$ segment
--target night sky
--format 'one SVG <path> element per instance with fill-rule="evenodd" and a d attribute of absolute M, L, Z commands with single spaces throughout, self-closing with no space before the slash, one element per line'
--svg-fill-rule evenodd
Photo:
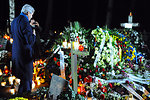
<path fill-rule="evenodd" d="M 109 0 L 15 0 L 15 16 L 18 16 L 22 7 L 25 3 L 31 4 L 35 9 L 36 10 L 34 15 L 33 18 L 38 21 L 43 29 L 43 32 L 46 32 L 50 30 L 54 31 L 55 30 L 63 31 L 65 25 L 66 27 L 70 21 L 79 21 L 82 26 L 86 28 L 90 28 L 93 29 L 97 27 L 95 26 L 99 26 L 102 27 L 106 25 L 106 20 L 107 12 L 109 11 L 111 12 L 110 23 L 110 27 L 108 27 L 112 29 L 115 28 L 121 28 L 119 23 L 122 23 L 127 22 L 130 11 L 132 12 L 133 16 L 133 22 L 139 23 L 141 27 L 135 28 L 133 28 L 139 31 L 145 31 L 143 30 L 150 32 L 150 27 L 149 29 L 150 23 L 150 13 L 149 15 L 150 9 L 150 5 L 149 0 L 111 0 L 113 1 L 111 9 L 108 9 L 108 4 Z M 6 20 L 9 19 L 9 10 L 8 1 L 10 0 L 0 0 L 0 30 L 5 30 L 6 26 Z"/>

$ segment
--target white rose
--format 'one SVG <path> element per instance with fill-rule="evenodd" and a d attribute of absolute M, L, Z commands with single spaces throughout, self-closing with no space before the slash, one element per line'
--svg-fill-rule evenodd
<path fill-rule="evenodd" d="M 102 48 L 104 49 L 104 51 L 108 48 L 106 47 Z"/>
<path fill-rule="evenodd" d="M 92 59 L 95 59 L 94 55 L 93 57 L 92 55 Z"/>
<path fill-rule="evenodd" d="M 98 51 L 98 47 L 95 47 L 95 51 Z"/>
<path fill-rule="evenodd" d="M 121 69 L 121 66 L 118 66 L 119 69 Z"/>
<path fill-rule="evenodd" d="M 106 59 L 108 63 L 109 61 L 110 63 L 110 58 L 109 57 Z"/>

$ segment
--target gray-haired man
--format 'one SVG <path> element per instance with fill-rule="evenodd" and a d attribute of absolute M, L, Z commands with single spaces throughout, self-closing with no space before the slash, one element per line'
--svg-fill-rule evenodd
<path fill-rule="evenodd" d="M 19 16 L 15 18 L 11 24 L 11 31 L 13 39 L 12 50 L 12 60 L 13 64 L 12 69 L 12 74 L 14 75 L 21 80 L 18 92 L 19 94 L 30 93 L 32 89 L 32 85 L 33 69 L 33 53 L 32 55 L 33 49 L 32 49 L 34 42 L 35 44 L 36 35 L 32 30 L 32 29 L 29 22 L 31 19 L 35 11 L 33 7 L 31 5 L 27 4 L 25 4 L 22 8 Z"/>

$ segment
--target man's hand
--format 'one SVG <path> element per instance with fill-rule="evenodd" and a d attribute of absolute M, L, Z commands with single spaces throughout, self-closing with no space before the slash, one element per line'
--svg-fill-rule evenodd
<path fill-rule="evenodd" d="M 33 27 L 35 27 L 36 24 L 39 28 L 39 23 L 33 19 L 30 21 L 30 25 Z"/>

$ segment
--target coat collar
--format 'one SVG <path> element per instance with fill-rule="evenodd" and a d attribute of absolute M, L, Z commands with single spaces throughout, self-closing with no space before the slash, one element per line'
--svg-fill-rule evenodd
<path fill-rule="evenodd" d="M 28 16 L 23 13 L 21 13 L 19 14 L 27 18 L 28 22 L 29 21 L 28 17 L 26 17 Z"/>

